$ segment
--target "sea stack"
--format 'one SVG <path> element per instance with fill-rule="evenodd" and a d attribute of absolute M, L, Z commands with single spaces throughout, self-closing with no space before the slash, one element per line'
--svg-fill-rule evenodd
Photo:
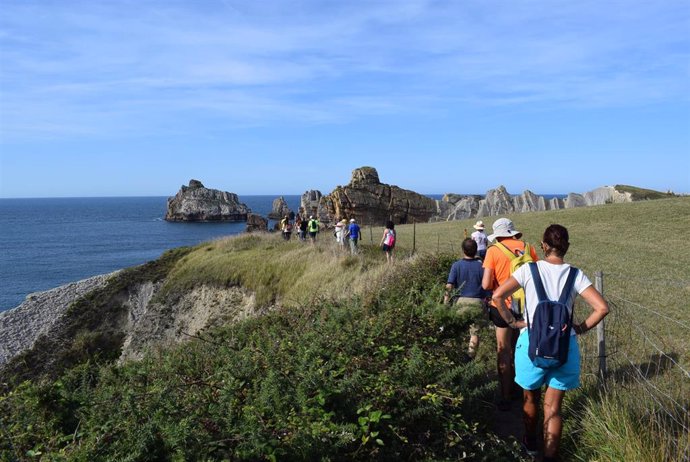
<path fill-rule="evenodd" d="M 433 199 L 413 191 L 402 189 L 397 186 L 381 183 L 376 169 L 372 167 L 361 167 L 353 171 L 350 183 L 345 186 L 339 186 L 328 195 L 321 198 L 319 205 L 319 217 L 322 222 L 327 223 L 334 222 L 342 218 L 356 218 L 360 224 L 371 225 L 384 225 L 388 219 L 397 224 L 417 222 L 418 223 L 427 222 L 436 212 L 436 203 Z"/>
<path fill-rule="evenodd" d="M 207 189 L 200 181 L 191 179 L 188 186 L 182 186 L 179 192 L 174 196 L 168 199 L 165 220 L 170 221 L 199 222 L 234 221 L 246 221 L 247 215 L 251 210 L 244 204 L 239 202 L 238 194 L 212 189 Z"/>

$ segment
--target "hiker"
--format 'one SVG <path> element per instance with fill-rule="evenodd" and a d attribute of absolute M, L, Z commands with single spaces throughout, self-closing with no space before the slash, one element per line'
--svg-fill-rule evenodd
<path fill-rule="evenodd" d="M 285 216 L 281 221 L 280 226 L 281 224 L 282 237 L 283 235 L 284 240 L 289 241 L 291 236 L 292 230 L 292 225 L 289 218 L 289 215 L 285 215 Z"/>
<path fill-rule="evenodd" d="M 389 220 L 386 224 L 383 234 L 381 242 L 381 248 L 386 253 L 387 263 L 393 263 L 393 251 L 395 246 L 396 240 L 396 233 L 394 227 L 394 223 Z"/>
<path fill-rule="evenodd" d="M 335 235 L 337 245 L 339 249 L 344 248 L 345 242 L 345 236 L 347 223 L 348 222 L 344 219 L 337 222 L 334 229 L 334 237 Z"/>
<path fill-rule="evenodd" d="M 320 228 L 320 224 L 318 220 L 312 214 L 307 225 L 308 232 L 312 243 L 315 244 L 317 236 L 318 233 Z"/>
<path fill-rule="evenodd" d="M 484 271 L 481 260 L 477 258 L 477 244 L 473 239 L 467 238 L 462 241 L 463 258 L 453 263 L 447 281 L 444 298 L 444 304 L 448 304 L 452 299 L 458 308 L 458 314 L 469 312 L 482 309 L 482 301 L 488 294 L 482 287 L 482 280 Z M 470 358 L 474 358 L 478 347 L 479 339 L 479 327 L 488 327 L 488 319 L 482 317 L 478 324 L 474 323 L 470 325 L 470 338 L 467 353 Z M 459 289 L 459 297 L 450 297 L 453 289 Z"/>
<path fill-rule="evenodd" d="M 300 214 L 296 214 L 294 228 L 296 229 L 298 236 L 299 240 L 303 240 L 302 237 L 301 228 L 302 220 Z"/>
<path fill-rule="evenodd" d="M 485 226 L 482 220 L 478 220 L 474 226 L 472 227 L 476 230 L 471 234 L 471 238 L 477 243 L 477 253 L 482 262 L 485 258 L 488 241 L 487 237 L 484 231 Z"/>
<path fill-rule="evenodd" d="M 491 291 L 507 280 L 511 273 L 511 259 L 524 257 L 533 261 L 537 261 L 537 256 L 533 247 L 520 240 L 522 233 L 516 230 L 512 221 L 506 218 L 500 218 L 493 223 L 493 233 L 487 237 L 492 242 L 495 238 L 498 242 L 487 249 L 487 253 L 483 263 L 485 269 L 481 286 L 487 291 Z M 497 407 L 502 411 L 510 410 L 511 391 L 513 386 L 514 372 L 513 364 L 514 358 L 514 347 L 517 340 L 516 330 L 507 325 L 494 306 L 489 309 L 490 318 L 496 327 L 497 353 L 497 370 L 499 379 L 501 396 Z M 512 308 L 516 317 L 520 317 L 521 309 L 515 296 L 507 300 L 507 307 Z"/>
<path fill-rule="evenodd" d="M 308 221 L 305 216 L 303 220 L 300 216 L 298 230 L 299 238 L 302 242 L 306 241 L 306 237 L 308 225 Z"/>
<path fill-rule="evenodd" d="M 516 373 L 515 380 L 523 389 L 523 419 L 525 426 L 523 445 L 530 455 L 535 456 L 538 451 L 537 433 L 538 413 L 542 392 L 541 388 L 545 385 L 543 427 L 543 462 L 556 460 L 562 431 L 561 407 L 565 392 L 580 387 L 580 354 L 576 337 L 595 327 L 609 312 L 607 303 L 582 271 L 575 268 L 570 288 L 566 284 L 571 267 L 564 259 L 569 247 L 569 236 L 566 227 L 553 223 L 544 232 L 541 245 L 545 260 L 524 265 L 517 269 L 493 294 L 493 302 L 499 309 L 504 320 L 512 327 L 521 330 L 516 349 L 515 361 Z M 562 297 L 567 297 L 563 302 L 569 311 L 570 323 L 566 326 L 570 331 L 565 363 L 549 369 L 542 364 L 537 367 L 530 357 L 531 338 L 541 334 L 539 326 L 535 324 L 537 304 L 542 299 L 538 296 L 537 277 L 541 281 L 546 299 L 555 301 Z M 526 291 L 525 317 L 529 322 L 517 319 L 505 306 L 504 300 L 521 287 Z M 592 310 L 583 323 L 571 326 L 576 294 L 581 295 Z M 571 292 L 561 293 L 572 288 Z M 567 335 L 567 329 L 561 329 Z"/>
<path fill-rule="evenodd" d="M 346 238 L 349 239 L 351 255 L 356 255 L 358 252 L 358 243 L 361 238 L 361 231 L 359 226 L 354 218 L 352 218 L 346 232 Z"/>

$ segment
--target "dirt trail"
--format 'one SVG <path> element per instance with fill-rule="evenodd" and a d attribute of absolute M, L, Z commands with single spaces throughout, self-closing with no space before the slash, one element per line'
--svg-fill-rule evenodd
<path fill-rule="evenodd" d="M 496 408 L 494 411 L 494 430 L 497 435 L 505 439 L 513 437 L 519 442 L 521 439 L 524 432 L 522 420 L 521 401 L 514 401 L 511 402 L 512 405 L 510 411 L 501 411 Z"/>

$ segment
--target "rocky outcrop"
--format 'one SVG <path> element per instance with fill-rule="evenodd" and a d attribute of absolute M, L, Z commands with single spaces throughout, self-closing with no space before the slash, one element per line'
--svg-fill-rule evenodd
<path fill-rule="evenodd" d="M 273 201 L 272 206 L 272 211 L 268 214 L 268 218 L 275 220 L 279 220 L 287 216 L 293 214 L 283 196 L 280 196 Z"/>
<path fill-rule="evenodd" d="M 268 220 L 261 216 L 250 212 L 247 216 L 247 221 L 246 232 L 266 232 L 268 229 Z"/>
<path fill-rule="evenodd" d="M 331 223 L 343 218 L 356 218 L 360 224 L 367 225 L 371 224 L 382 225 L 389 219 L 396 223 L 428 222 L 437 212 L 437 203 L 432 199 L 423 195 L 391 185 L 381 183 L 376 169 L 369 167 L 363 167 L 354 170 L 349 184 L 345 186 L 339 186 L 329 194 L 321 198 L 318 209 L 319 219 L 325 224 Z"/>
<path fill-rule="evenodd" d="M 632 194 L 629 192 L 622 192 L 618 191 L 612 186 L 604 186 L 584 194 L 584 199 L 587 205 L 599 205 L 611 203 L 624 203 L 633 201 Z"/>
<path fill-rule="evenodd" d="M 31 348 L 40 336 L 49 334 L 61 320 L 71 304 L 79 298 L 95 290 L 103 287 L 109 279 L 119 272 L 96 276 L 83 280 L 58 287 L 47 291 L 34 293 L 27 296 L 24 302 L 17 307 L 0 313 L 0 366 L 10 359 L 25 350 Z"/>
<path fill-rule="evenodd" d="M 568 208 L 583 207 L 588 205 L 585 199 L 581 194 L 575 193 L 569 193 L 564 201 L 564 207 Z"/>
<path fill-rule="evenodd" d="M 569 193 L 566 198 L 555 198 L 547 199 L 528 190 L 519 195 L 510 195 L 503 185 L 495 189 L 489 190 L 484 197 L 475 195 L 465 196 L 454 194 L 445 194 L 441 200 L 437 201 L 437 211 L 431 221 L 460 220 L 470 218 L 502 215 L 516 213 L 561 209 L 613 203 L 630 202 L 634 200 L 630 193 L 618 191 L 613 186 L 605 186 L 583 194 Z"/>
<path fill-rule="evenodd" d="M 303 218 L 307 218 L 310 216 L 318 216 L 319 206 L 322 197 L 322 193 L 318 190 L 307 190 L 301 197 L 300 208 L 299 212 Z"/>
<path fill-rule="evenodd" d="M 199 180 L 190 180 L 189 186 L 182 186 L 180 190 L 175 196 L 168 199 L 165 219 L 169 221 L 193 221 L 198 222 L 221 221 L 245 221 L 250 210 L 246 205 L 240 202 L 236 194 L 213 189 L 207 189 Z"/>

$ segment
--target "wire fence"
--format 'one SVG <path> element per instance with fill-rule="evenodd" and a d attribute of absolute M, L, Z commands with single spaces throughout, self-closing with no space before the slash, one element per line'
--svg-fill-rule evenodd
<path fill-rule="evenodd" d="M 650 306 L 631 299 L 631 295 L 618 293 L 616 288 L 620 285 L 607 283 L 607 290 L 602 292 L 610 307 L 610 314 L 605 319 L 603 329 L 606 350 L 601 349 L 600 340 L 595 336 L 584 336 L 581 340 L 582 366 L 585 377 L 597 380 L 604 389 L 615 387 L 628 389 L 638 394 L 635 404 L 666 433 L 673 436 L 669 439 L 675 445 L 674 454 L 682 460 L 690 460 L 690 324 L 684 320 L 678 319 L 658 306 Z M 603 275 L 610 281 L 619 278 L 650 286 L 690 288 L 690 281 L 633 278 L 625 275 L 612 273 Z M 680 291 L 675 300 L 689 300 Z M 605 365 L 602 372 L 601 365 L 602 358 Z M 587 309 L 575 310 L 584 313 Z M 685 308 L 690 309 L 690 301 Z"/>

